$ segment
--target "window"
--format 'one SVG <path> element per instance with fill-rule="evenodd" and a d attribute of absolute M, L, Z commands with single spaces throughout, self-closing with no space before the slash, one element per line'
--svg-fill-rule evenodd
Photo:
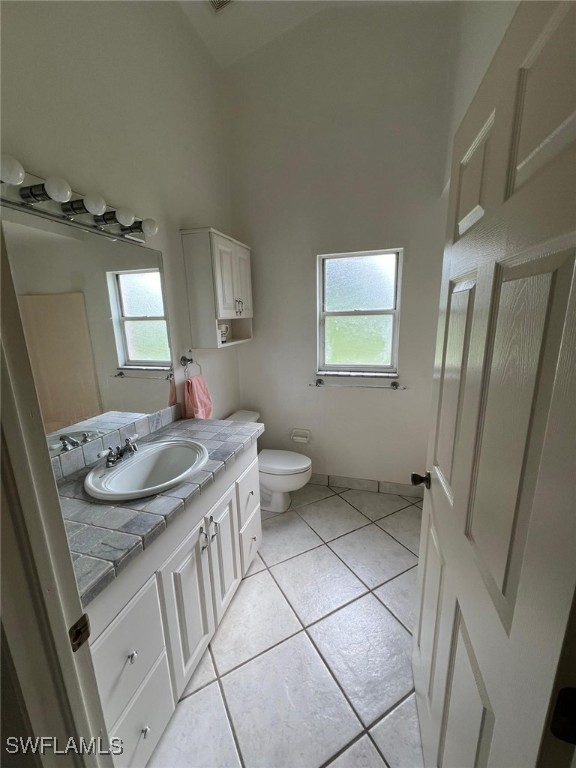
<path fill-rule="evenodd" d="M 171 365 L 171 359 L 160 272 L 156 269 L 109 273 L 109 281 L 118 354 L 120 366 L 155 367 L 166 367 Z"/>
<path fill-rule="evenodd" d="M 328 374 L 397 375 L 397 349 L 402 249 L 391 250 L 322 255 L 318 257 L 318 372 Z"/>

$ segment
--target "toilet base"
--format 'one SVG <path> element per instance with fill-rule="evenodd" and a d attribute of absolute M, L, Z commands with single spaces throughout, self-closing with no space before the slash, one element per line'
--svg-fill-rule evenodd
<path fill-rule="evenodd" d="M 261 487 L 261 510 L 277 514 L 285 512 L 289 507 L 291 503 L 291 497 L 289 492 L 275 491 L 271 491 Z"/>

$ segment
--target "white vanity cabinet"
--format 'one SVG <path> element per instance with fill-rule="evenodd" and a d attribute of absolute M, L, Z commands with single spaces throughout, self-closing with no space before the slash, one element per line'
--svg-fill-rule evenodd
<path fill-rule="evenodd" d="M 99 595 L 91 602 L 87 609 L 94 634 L 91 640 L 91 650 L 108 736 L 123 740 L 123 754 L 113 756 L 115 768 L 144 768 L 169 721 L 182 694 L 257 551 L 261 537 L 257 450 L 254 443 L 239 455 L 232 465 L 186 507 L 161 535 L 143 552 Z"/>
<path fill-rule="evenodd" d="M 192 327 L 192 347 L 197 348 L 217 348 L 247 341 L 252 338 L 252 319 L 253 315 L 251 277 L 251 256 L 249 247 L 213 229 L 183 230 L 182 239 L 189 308 Z M 222 341 L 221 330 L 229 327 L 226 340 Z"/>
<path fill-rule="evenodd" d="M 145 765 L 174 712 L 175 705 L 170 675 L 156 579 L 153 575 L 91 646 L 91 652 L 105 720 L 110 738 L 122 739 L 123 753 L 114 757 L 116 768 Z"/>
<path fill-rule="evenodd" d="M 158 572 L 165 612 L 173 682 L 176 699 L 181 695 L 194 669 L 199 661 L 234 594 L 242 577 L 234 486 L 217 503 Z"/>

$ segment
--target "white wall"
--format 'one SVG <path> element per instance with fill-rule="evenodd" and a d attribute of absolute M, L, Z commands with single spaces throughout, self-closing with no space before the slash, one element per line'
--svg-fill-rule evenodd
<path fill-rule="evenodd" d="M 455 20 L 454 4 L 383 3 L 331 9 L 319 14 L 228 70 L 234 141 L 233 186 L 234 232 L 253 246 L 255 341 L 239 349 L 242 405 L 260 410 L 267 426 L 262 445 L 281 448 L 297 448 L 288 440 L 292 427 L 311 428 L 313 439 L 308 448 L 314 471 L 406 483 L 411 470 L 424 468 L 445 216 L 444 201 L 440 201 L 449 111 L 448 91 L 451 36 Z M 401 383 L 409 388 L 402 392 L 377 390 L 310 387 L 316 366 L 316 254 L 398 246 L 405 248 L 399 359 Z"/>
<path fill-rule="evenodd" d="M 139 215 L 158 219 L 161 233 L 148 243 L 163 252 L 175 360 L 189 348 L 190 339 L 179 229 L 210 225 L 230 231 L 227 122 L 224 116 L 222 75 L 176 2 L 49 2 L 6 2 L 2 7 L 2 151 L 16 156 L 30 173 L 63 175 L 78 191 L 98 190 L 111 204 L 131 206 Z M 238 369 L 235 349 L 224 352 L 198 352 L 215 401 L 215 416 L 222 416 L 238 406 Z"/>

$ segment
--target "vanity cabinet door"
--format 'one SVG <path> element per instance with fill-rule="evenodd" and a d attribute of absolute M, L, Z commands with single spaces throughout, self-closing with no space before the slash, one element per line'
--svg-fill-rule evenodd
<path fill-rule="evenodd" d="M 214 507 L 206 518 L 210 533 L 210 568 L 213 587 L 214 610 L 217 625 L 220 621 L 242 578 L 235 491 L 233 486 Z"/>
<path fill-rule="evenodd" d="M 235 245 L 229 240 L 212 232 L 212 241 L 213 263 L 215 285 L 216 313 L 218 319 L 228 319 L 237 317 L 237 304 L 238 296 L 235 278 L 237 271 Z"/>
<path fill-rule="evenodd" d="M 235 288 L 236 296 L 239 300 L 239 307 L 240 317 L 245 318 L 253 318 L 251 278 L 250 255 L 250 250 L 238 244 L 235 244 L 234 251 L 235 281 Z"/>
<path fill-rule="evenodd" d="M 206 523 L 203 519 L 187 537 L 182 544 L 158 572 L 165 613 L 171 671 L 176 699 L 177 701 L 212 637 L 215 627 L 210 576 L 210 535 L 206 527 Z"/>

